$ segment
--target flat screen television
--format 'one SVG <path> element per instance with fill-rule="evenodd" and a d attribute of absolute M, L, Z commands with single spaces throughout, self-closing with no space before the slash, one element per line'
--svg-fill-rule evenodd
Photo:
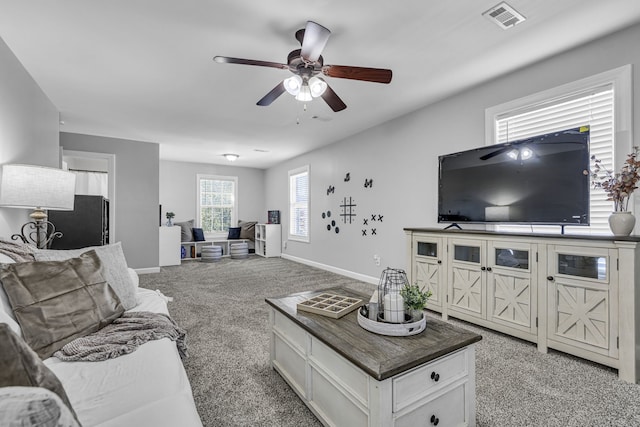
<path fill-rule="evenodd" d="M 443 223 L 508 223 L 564 225 L 589 225 L 589 128 L 585 126 L 506 143 L 482 147 L 462 152 L 439 156 L 438 222 Z"/>

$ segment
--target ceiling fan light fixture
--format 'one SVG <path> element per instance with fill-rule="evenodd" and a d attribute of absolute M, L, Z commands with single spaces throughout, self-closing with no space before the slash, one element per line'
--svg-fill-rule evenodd
<path fill-rule="evenodd" d="M 311 96 L 315 98 L 320 96 L 324 93 L 328 86 L 326 82 L 322 79 L 316 76 L 309 79 L 308 85 L 310 90 Z"/>
<path fill-rule="evenodd" d="M 226 153 L 228 154 L 223 154 L 223 155 L 228 161 L 232 162 L 236 161 L 239 157 L 239 155 L 230 153 Z"/>
<path fill-rule="evenodd" d="M 284 84 L 285 90 L 289 93 L 294 96 L 298 95 L 301 89 L 303 83 L 302 78 L 298 75 L 294 75 L 284 80 Z"/>
<path fill-rule="evenodd" d="M 299 101 L 306 102 L 310 101 L 313 99 L 309 85 L 305 83 L 301 87 L 299 92 L 295 97 L 295 99 Z"/>

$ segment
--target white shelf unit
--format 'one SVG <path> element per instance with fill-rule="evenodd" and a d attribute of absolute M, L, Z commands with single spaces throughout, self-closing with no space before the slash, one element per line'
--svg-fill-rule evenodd
<path fill-rule="evenodd" d="M 255 254 L 265 257 L 277 257 L 281 256 L 281 224 L 256 224 L 255 229 Z"/>
<path fill-rule="evenodd" d="M 180 265 L 181 261 L 180 244 L 181 230 L 178 226 L 171 227 L 161 226 L 159 229 L 159 265 L 163 266 Z"/>

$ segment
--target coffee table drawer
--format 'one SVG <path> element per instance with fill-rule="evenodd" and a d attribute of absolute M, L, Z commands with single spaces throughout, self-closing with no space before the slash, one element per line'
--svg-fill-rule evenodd
<path fill-rule="evenodd" d="M 283 315 L 275 311 L 274 312 L 274 324 L 273 329 L 287 340 L 289 344 L 295 347 L 301 353 L 306 353 L 306 334 L 303 329 L 297 326 L 290 320 Z"/>
<path fill-rule="evenodd" d="M 422 405 L 407 411 L 395 419 L 394 427 L 436 426 L 443 427 L 460 427 L 468 425 L 469 416 L 466 410 L 467 406 L 465 400 L 466 398 L 465 383 L 461 383 L 445 391 L 440 395 L 434 395 L 433 399 L 427 401 Z"/>
<path fill-rule="evenodd" d="M 467 350 L 460 350 L 450 355 L 436 360 L 428 365 L 415 369 L 393 379 L 393 411 L 397 412 L 430 394 L 433 393 L 459 379 L 468 375 L 468 359 L 469 355 Z"/>

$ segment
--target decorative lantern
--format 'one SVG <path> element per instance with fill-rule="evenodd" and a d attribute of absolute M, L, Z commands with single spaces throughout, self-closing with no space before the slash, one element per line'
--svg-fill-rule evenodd
<path fill-rule="evenodd" d="M 408 283 L 408 279 L 404 270 L 400 269 L 387 268 L 382 272 L 378 286 L 378 303 L 380 320 L 391 323 L 403 323 L 405 319 L 404 301 L 400 293 L 403 287 Z"/>

